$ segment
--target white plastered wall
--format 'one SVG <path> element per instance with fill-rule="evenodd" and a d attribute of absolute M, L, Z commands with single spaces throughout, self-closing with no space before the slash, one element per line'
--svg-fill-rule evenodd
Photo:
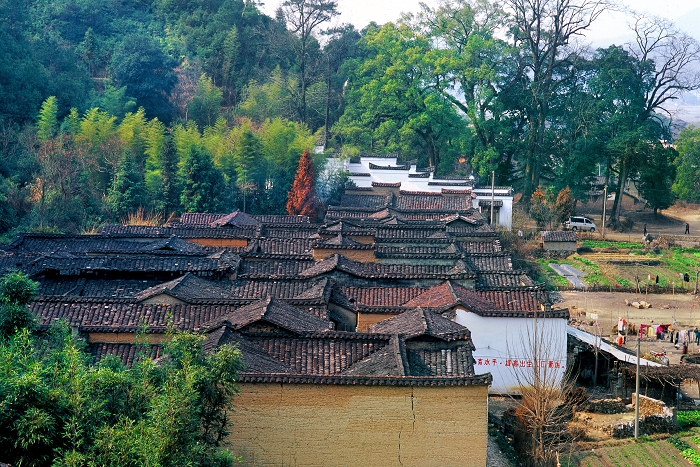
<path fill-rule="evenodd" d="M 535 357 L 532 350 L 536 342 L 540 350 L 538 360 L 542 375 L 554 384 L 559 384 L 566 371 L 567 334 L 566 329 L 567 320 L 562 318 L 537 318 L 483 317 L 459 307 L 456 311 L 455 321 L 469 329 L 476 349 L 473 353 L 475 360 L 475 374 L 490 372 L 493 377 L 493 383 L 488 392 L 494 394 L 518 394 L 521 383 L 529 381 L 534 373 L 533 369 Z"/>

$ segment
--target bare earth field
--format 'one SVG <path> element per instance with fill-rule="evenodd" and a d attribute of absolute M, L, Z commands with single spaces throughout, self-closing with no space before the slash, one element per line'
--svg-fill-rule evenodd
<path fill-rule="evenodd" d="M 700 298 L 689 294 L 681 295 L 674 295 L 638 294 L 610 292 L 594 292 L 571 291 L 561 293 L 562 301 L 557 306 L 569 308 L 572 317 L 588 324 L 580 327 L 594 334 L 593 320 L 585 318 L 586 312 L 598 314 L 598 321 L 603 337 L 610 337 L 610 331 L 621 316 L 633 324 L 672 324 L 675 320 L 678 329 L 693 329 L 700 326 Z M 644 337 L 641 344 L 641 353 L 666 351 L 671 364 L 679 363 L 681 354 L 669 341 L 659 341 L 654 338 Z M 651 304 L 652 308 L 644 309 L 638 309 L 624 304 L 625 298 L 630 302 L 644 300 Z M 636 339 L 629 339 L 625 347 L 635 351 Z M 692 353 L 700 352 L 700 348 L 692 344 L 688 350 Z"/>

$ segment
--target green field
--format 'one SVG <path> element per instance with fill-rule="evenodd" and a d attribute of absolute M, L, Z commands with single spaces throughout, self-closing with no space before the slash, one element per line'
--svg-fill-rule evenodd
<path fill-rule="evenodd" d="M 575 453 L 561 463 L 563 467 L 626 467 L 630 466 L 649 467 L 686 466 L 690 467 L 697 465 L 684 458 L 680 450 L 667 440 L 649 440 L 643 438 L 639 441 L 630 440 L 629 442 L 611 441 L 608 446 L 600 447 L 586 451 Z M 689 442 L 690 436 L 685 441 L 697 448 L 697 446 Z"/>
<path fill-rule="evenodd" d="M 555 260 L 542 258 L 537 259 L 537 268 L 540 272 L 539 279 L 544 281 L 552 288 L 570 285 L 547 265 L 551 263 L 568 264 L 585 273 L 583 281 L 587 286 L 616 287 L 635 287 L 638 279 L 641 289 L 657 287 L 669 289 L 677 288 L 693 289 L 695 284 L 695 271 L 700 268 L 700 250 L 674 247 L 660 252 L 644 251 L 641 244 L 630 242 L 616 242 L 584 240 L 582 245 L 588 249 L 562 259 Z M 691 280 L 685 283 L 682 277 L 686 272 Z"/>

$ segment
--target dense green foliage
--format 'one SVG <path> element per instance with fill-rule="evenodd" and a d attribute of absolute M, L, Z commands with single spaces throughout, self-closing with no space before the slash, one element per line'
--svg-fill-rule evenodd
<path fill-rule="evenodd" d="M 0 338 L 0 449 L 4 461 L 15 465 L 38 466 L 46 465 L 67 466 L 220 466 L 233 465 L 235 458 L 224 446 L 227 433 L 226 413 L 236 392 L 236 373 L 241 367 L 240 352 L 229 346 L 222 346 L 214 354 L 206 354 L 202 348 L 204 336 L 184 333 L 171 335 L 164 347 L 162 358 L 157 363 L 147 357 L 150 346 L 144 339 L 142 355 L 131 368 L 124 367 L 118 358 L 106 358 L 94 366 L 84 349 L 85 343 L 73 334 L 69 326 L 60 323 L 41 335 L 34 334 L 25 326 L 3 327 L 4 334 Z M 37 285 L 21 274 L 9 274 L 0 281 L 0 316 L 5 324 L 8 305 L 22 306 L 28 314 L 26 305 Z"/>
<path fill-rule="evenodd" d="M 692 427 L 700 427 L 700 411 L 695 410 L 693 411 L 679 411 L 677 414 L 677 421 L 679 429 L 684 431 Z"/>
<path fill-rule="evenodd" d="M 652 209 L 663 209 L 678 199 L 697 202 L 697 141 L 695 128 L 682 132 L 676 150 L 660 142 L 670 138 L 670 120 L 665 117 L 665 105 L 682 91 L 700 88 L 700 79 L 690 71 L 700 57 L 699 44 L 664 22 L 637 18 L 632 44 L 591 50 L 576 47 L 572 39 L 586 34 L 606 3 L 587 0 L 541 2 L 525 8 L 523 0 L 445 0 L 387 25 L 370 24 L 360 32 L 350 25 L 330 27 L 338 6 L 333 0 L 285 0 L 273 19 L 261 13 L 255 2 L 243 0 L 130 0 L 115 2 L 65 0 L 0 2 L 0 234 L 14 228 L 62 231 L 93 230 L 102 223 L 116 221 L 139 208 L 165 219 L 186 209 L 282 213 L 301 153 L 316 146 L 345 154 L 398 152 L 403 160 L 434 167 L 437 175 L 476 176 L 483 185 L 494 170 L 497 185 L 513 185 L 528 205 L 540 183 L 548 194 L 570 187 L 572 197 L 584 201 L 604 183 L 616 197 L 610 213 L 613 224 L 619 220 L 625 188 L 633 183 Z M 205 175 L 183 168 L 193 156 Z M 316 173 L 340 184 L 344 177 L 328 177 L 317 158 Z M 319 188 L 318 193 L 339 193 L 339 186 Z M 213 194 L 193 192 L 217 186 Z M 603 177 L 592 186 L 597 171 Z"/>

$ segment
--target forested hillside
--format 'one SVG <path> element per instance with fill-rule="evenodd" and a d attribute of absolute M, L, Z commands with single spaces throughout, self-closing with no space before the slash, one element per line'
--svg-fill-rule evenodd
<path fill-rule="evenodd" d="M 696 128 L 683 131 L 679 152 L 669 146 L 671 118 L 663 109 L 683 91 L 700 88 L 700 79 L 693 71 L 700 56 L 698 43 L 658 19 L 636 17 L 634 32 L 638 41 L 591 51 L 579 42 L 607 4 L 591 0 L 532 2 L 512 0 L 492 4 L 485 0 L 448 0 L 386 25 L 371 24 L 361 31 L 340 22 L 334 0 L 284 0 L 274 18 L 261 14 L 255 1 L 231 0 L 0 0 L 0 233 L 20 229 L 91 232 L 105 222 L 122 221 L 139 211 L 156 222 L 185 211 L 283 212 L 301 152 L 322 144 L 326 151 L 352 155 L 359 151 L 400 153 L 403 159 L 434 167 L 438 174 L 486 176 L 496 170 L 496 184 L 513 184 L 527 203 L 541 182 L 554 192 L 569 186 L 575 197 L 585 200 L 592 176 L 599 172 L 620 200 L 625 181 L 633 181 L 652 208 L 664 208 L 677 199 L 697 201 L 700 158 Z M 343 176 L 324 178 L 317 188 L 325 202 L 343 186 Z M 611 219 L 618 220 L 622 206 L 615 205 Z M 325 158 L 314 160 L 319 174 Z"/>

